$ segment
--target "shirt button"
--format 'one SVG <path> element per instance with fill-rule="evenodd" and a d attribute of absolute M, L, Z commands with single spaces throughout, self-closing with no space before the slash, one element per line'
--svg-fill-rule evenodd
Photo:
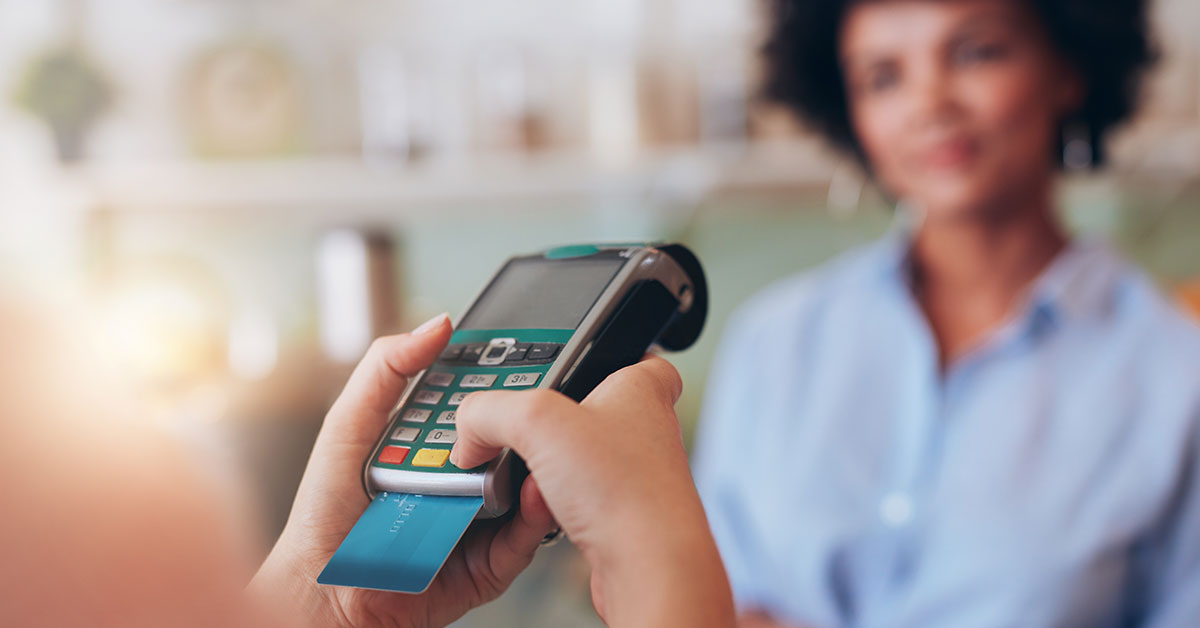
<path fill-rule="evenodd" d="M 900 527 L 909 523 L 913 517 L 914 507 L 911 497 L 904 493 L 896 492 L 886 496 L 880 504 L 880 516 L 883 522 L 890 527 Z"/>

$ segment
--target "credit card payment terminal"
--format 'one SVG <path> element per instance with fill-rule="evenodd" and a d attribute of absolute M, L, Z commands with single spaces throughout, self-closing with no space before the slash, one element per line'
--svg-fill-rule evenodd
<path fill-rule="evenodd" d="M 473 519 L 501 517 L 513 507 L 526 472 L 522 462 L 508 450 L 486 465 L 475 469 L 458 469 L 447 460 L 456 438 L 455 411 L 471 391 L 554 389 L 579 402 L 611 373 L 637 362 L 653 345 L 672 351 L 687 349 L 699 336 L 707 317 L 708 295 L 704 273 L 696 256 L 683 245 L 570 245 L 507 260 L 457 322 L 450 343 L 436 362 L 410 383 L 393 417 L 364 467 L 363 483 L 373 501 L 317 579 L 323 584 L 417 593 L 427 588 Z"/>

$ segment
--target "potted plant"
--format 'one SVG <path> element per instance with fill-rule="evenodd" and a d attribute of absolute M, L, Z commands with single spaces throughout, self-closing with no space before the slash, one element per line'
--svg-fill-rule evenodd
<path fill-rule="evenodd" d="M 103 74 L 91 63 L 81 48 L 70 45 L 48 50 L 31 60 L 16 88 L 14 99 L 18 106 L 43 120 L 49 126 L 54 138 L 57 154 L 62 163 L 73 163 L 83 159 L 85 141 L 89 129 L 111 103 L 112 90 Z"/>

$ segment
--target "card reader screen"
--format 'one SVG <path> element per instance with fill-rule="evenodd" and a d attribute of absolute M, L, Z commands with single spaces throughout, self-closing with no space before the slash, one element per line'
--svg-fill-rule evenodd
<path fill-rule="evenodd" d="M 622 258 L 591 258 L 551 260 L 537 258 L 516 259 L 509 262 L 488 287 L 459 325 L 459 329 L 576 329 L 626 260 Z"/>

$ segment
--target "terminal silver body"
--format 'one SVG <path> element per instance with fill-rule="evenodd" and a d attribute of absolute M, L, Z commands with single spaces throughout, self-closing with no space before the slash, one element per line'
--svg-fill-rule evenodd
<path fill-rule="evenodd" d="M 633 287 L 643 280 L 659 281 L 679 302 L 678 312 L 683 315 L 692 307 L 695 288 L 688 273 L 669 255 L 653 247 L 612 247 L 606 250 L 618 250 L 625 261 L 583 319 L 536 388 L 559 389 L 590 351 L 593 341 Z M 373 498 L 377 492 L 394 492 L 412 494 L 483 497 L 484 503 L 479 518 L 499 517 L 511 508 L 514 497 L 513 476 L 516 455 L 506 449 L 481 472 L 469 473 L 432 473 L 376 467 L 370 464 L 388 440 L 385 432 L 364 467 L 364 484 L 369 495 Z M 397 406 L 402 408 L 417 389 L 416 384 L 424 377 L 423 373 L 413 378 Z M 494 274 L 483 290 L 497 278 Z M 481 356 L 481 365 L 487 365 L 486 358 Z M 462 318 L 461 314 L 455 322 L 455 329 Z M 484 293 L 482 289 L 471 305 Z"/>

